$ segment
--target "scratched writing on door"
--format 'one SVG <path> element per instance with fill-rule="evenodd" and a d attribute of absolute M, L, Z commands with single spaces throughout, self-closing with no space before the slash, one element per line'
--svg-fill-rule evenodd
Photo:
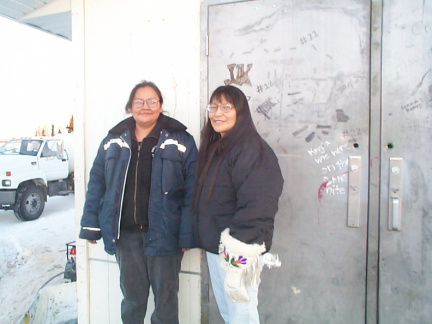
<path fill-rule="evenodd" d="M 342 195 L 347 193 L 346 189 L 346 185 L 348 181 L 347 171 L 348 163 L 348 158 L 341 157 L 347 150 L 351 149 L 347 143 L 339 145 L 334 145 L 328 141 L 324 141 L 318 146 L 307 149 L 308 153 L 320 167 L 323 182 L 321 184 L 318 191 L 318 199 L 321 200 L 324 192 L 327 195 Z"/>

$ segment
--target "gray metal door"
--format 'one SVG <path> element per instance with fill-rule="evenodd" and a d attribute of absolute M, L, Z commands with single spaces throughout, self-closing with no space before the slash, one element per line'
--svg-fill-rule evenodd
<path fill-rule="evenodd" d="M 363 323 L 365 318 L 366 253 L 369 110 L 369 1 L 358 1 L 346 8 L 346 1 L 251 1 L 209 7 L 209 43 L 208 72 L 209 92 L 222 84 L 233 84 L 241 88 L 249 98 L 249 102 L 257 129 L 277 153 L 285 180 L 285 184 L 276 221 L 273 251 L 281 256 L 282 268 L 263 271 L 260 293 L 260 310 L 263 323 L 313 322 L 342 323 L 349 319 L 353 323 Z M 351 176 L 351 188 L 347 185 Z"/>
<path fill-rule="evenodd" d="M 422 0 L 413 1 L 419 5 L 399 1 L 405 8 L 394 3 L 381 13 L 373 13 L 377 5 L 370 1 L 259 0 L 208 5 L 207 83 L 209 96 L 218 85 L 233 84 L 243 90 L 248 97 L 257 129 L 276 152 L 286 180 L 275 225 L 273 252 L 281 256 L 282 268 L 263 271 L 259 298 L 261 323 L 360 323 L 378 321 L 395 323 L 404 312 L 400 302 L 415 292 L 416 300 L 411 308 L 421 319 L 432 313 L 425 306 L 432 296 L 431 291 L 430 181 L 432 172 L 427 157 L 432 156 L 427 140 L 431 133 L 431 121 L 430 24 L 423 20 L 430 15 L 426 4 L 420 18 Z M 380 53 L 381 37 L 371 49 L 371 14 L 380 16 L 373 23 L 389 24 L 383 30 L 382 115 L 380 105 L 370 105 L 372 97 L 380 103 L 381 84 L 371 77 L 371 53 Z M 396 34 L 415 22 L 403 15 L 409 8 L 416 12 L 417 29 L 422 31 L 416 42 L 408 39 L 402 45 Z M 210 292 L 208 314 L 203 315 L 211 324 L 221 322 Z M 405 190 L 391 196 L 388 189 L 390 178 L 394 182 L 401 181 L 416 193 Z M 409 78 L 404 78 L 391 68 L 402 63 Z M 390 221 L 398 224 L 402 218 L 402 230 L 388 230 Z M 389 200 L 396 211 L 390 210 L 391 215 L 402 215 L 389 220 Z M 395 176 L 388 178 L 390 158 Z M 407 58 L 403 55 L 407 50 L 413 57 Z M 398 54 L 391 51 L 396 42 Z M 402 289 L 398 280 L 405 280 Z M 397 25 L 399 17 L 405 24 Z M 414 215 L 411 223 L 408 213 Z M 411 65 L 418 66 L 414 72 Z M 419 132 L 414 137 L 416 126 Z M 376 193 L 381 197 L 369 196 Z"/>
<path fill-rule="evenodd" d="M 432 1 L 395 1 L 385 0 L 383 8 L 383 18 L 382 101 L 381 184 L 379 283 L 379 323 L 432 323 L 432 162 Z"/>

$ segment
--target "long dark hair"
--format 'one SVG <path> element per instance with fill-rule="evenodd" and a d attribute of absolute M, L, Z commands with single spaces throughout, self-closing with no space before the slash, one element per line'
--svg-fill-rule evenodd
<path fill-rule="evenodd" d="M 236 123 L 223 137 L 213 129 L 210 119 L 207 115 L 205 123 L 201 131 L 201 140 L 199 150 L 199 155 L 197 163 L 193 207 L 197 208 L 201 193 L 203 184 L 207 177 L 208 172 L 212 163 L 216 156 L 218 157 L 218 163 L 211 182 L 208 199 L 211 195 L 221 163 L 233 147 L 243 144 L 255 137 L 261 138 L 256 129 L 254 124 L 248 102 L 246 97 L 242 91 L 236 87 L 231 85 L 225 85 L 217 88 L 212 94 L 210 98 L 210 104 L 214 101 L 221 101 L 222 97 L 231 104 L 233 105 L 237 115 Z"/>

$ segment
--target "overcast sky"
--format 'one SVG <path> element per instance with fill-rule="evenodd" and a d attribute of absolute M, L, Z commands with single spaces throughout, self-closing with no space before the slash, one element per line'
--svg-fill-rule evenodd
<path fill-rule="evenodd" d="M 2 17 L 0 17 L 0 117 L 2 121 L 0 129 L 0 140 L 5 140 L 14 137 L 33 136 L 37 128 L 47 127 L 51 132 L 51 125 L 55 124 L 55 129 L 65 128 L 73 114 L 75 99 L 76 78 L 75 73 L 77 69 L 72 53 L 72 42 Z"/>

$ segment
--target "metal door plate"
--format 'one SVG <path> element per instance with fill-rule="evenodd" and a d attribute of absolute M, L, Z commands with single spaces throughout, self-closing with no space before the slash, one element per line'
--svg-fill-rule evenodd
<path fill-rule="evenodd" d="M 350 156 L 349 159 L 349 172 L 348 195 L 348 206 L 347 227 L 359 227 L 360 212 L 361 200 L 361 156 Z"/>
<path fill-rule="evenodd" d="M 389 202 L 388 229 L 392 231 L 401 231 L 402 219 L 402 174 L 403 158 L 390 158 L 389 175 Z"/>

